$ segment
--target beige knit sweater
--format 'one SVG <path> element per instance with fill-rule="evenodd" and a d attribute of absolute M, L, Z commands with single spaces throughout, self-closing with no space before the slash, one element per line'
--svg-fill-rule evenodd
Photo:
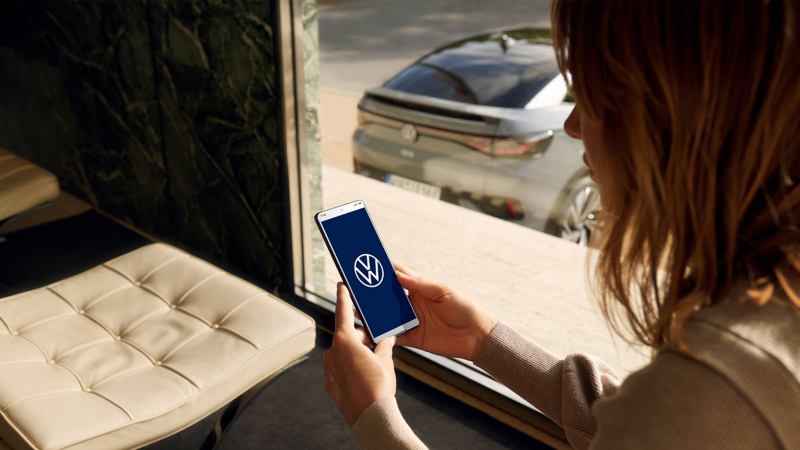
<path fill-rule="evenodd" d="M 623 382 L 606 363 L 587 354 L 577 353 L 559 358 L 502 323 L 495 327 L 475 363 L 563 427 L 572 446 L 577 449 L 800 449 L 800 314 L 783 294 L 778 294 L 764 307 L 755 306 L 745 295 L 745 286 L 740 285 L 723 301 L 712 307 L 702 309 L 692 315 L 685 328 L 685 338 L 691 354 L 670 346 L 662 350 L 647 367 L 632 374 Z M 359 417 L 352 430 L 352 438 L 364 450 L 426 449 L 403 419 L 394 397 L 385 397 L 375 402 Z"/>

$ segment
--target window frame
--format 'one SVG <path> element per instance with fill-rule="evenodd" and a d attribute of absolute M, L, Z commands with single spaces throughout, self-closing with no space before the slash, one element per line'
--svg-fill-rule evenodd
<path fill-rule="evenodd" d="M 283 188 L 284 274 L 282 296 L 291 304 L 311 316 L 321 330 L 332 333 L 334 326 L 334 314 L 335 298 L 326 298 L 314 292 L 311 252 L 312 212 L 310 206 L 307 145 L 306 140 L 303 43 L 302 0 L 280 0 L 274 3 L 276 31 L 274 35 L 280 100 L 281 170 Z M 437 356 L 413 348 L 395 347 L 394 356 L 397 369 L 434 387 L 555 448 L 570 448 L 564 430 L 527 402 L 468 361 Z"/>

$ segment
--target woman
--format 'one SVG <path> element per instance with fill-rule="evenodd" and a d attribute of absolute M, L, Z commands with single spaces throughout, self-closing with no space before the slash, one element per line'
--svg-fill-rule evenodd
<path fill-rule="evenodd" d="M 554 1 L 552 12 L 554 44 L 562 74 L 569 72 L 576 108 L 564 126 L 569 135 L 584 142 L 587 163 L 600 190 L 605 218 L 595 245 L 599 248 L 593 284 L 607 319 L 618 330 L 625 328 L 655 352 L 651 364 L 622 381 L 606 364 L 586 354 L 571 354 L 562 360 L 486 314 L 475 303 L 445 285 L 422 278 L 401 265 L 396 266 L 401 284 L 407 289 L 422 324 L 396 341 L 437 354 L 471 360 L 561 425 L 574 448 L 731 448 L 754 449 L 800 448 L 800 209 L 800 5 L 789 1 L 716 2 Z M 339 285 L 334 344 L 325 354 L 325 387 L 352 428 L 352 436 L 363 449 L 425 448 L 403 420 L 394 399 L 395 383 L 389 339 L 380 343 L 373 353 L 362 344 L 364 333 L 353 328 L 348 291 Z"/>

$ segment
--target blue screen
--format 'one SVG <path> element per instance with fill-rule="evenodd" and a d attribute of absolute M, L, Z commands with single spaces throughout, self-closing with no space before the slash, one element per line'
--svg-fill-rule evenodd
<path fill-rule="evenodd" d="M 395 272 L 370 219 L 365 209 L 358 209 L 352 212 L 321 222 L 326 235 L 356 300 L 369 329 L 375 338 L 416 318 L 415 314 L 405 293 L 396 276 Z"/>

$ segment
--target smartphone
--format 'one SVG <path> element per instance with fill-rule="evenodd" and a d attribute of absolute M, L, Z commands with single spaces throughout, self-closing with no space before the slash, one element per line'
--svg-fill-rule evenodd
<path fill-rule="evenodd" d="M 342 279 L 347 286 L 354 304 L 361 318 L 368 335 L 374 345 L 386 338 L 399 335 L 418 326 L 419 321 L 405 292 L 398 280 L 387 253 L 380 239 L 363 201 L 356 201 L 315 214 L 315 221 L 331 254 Z"/>

